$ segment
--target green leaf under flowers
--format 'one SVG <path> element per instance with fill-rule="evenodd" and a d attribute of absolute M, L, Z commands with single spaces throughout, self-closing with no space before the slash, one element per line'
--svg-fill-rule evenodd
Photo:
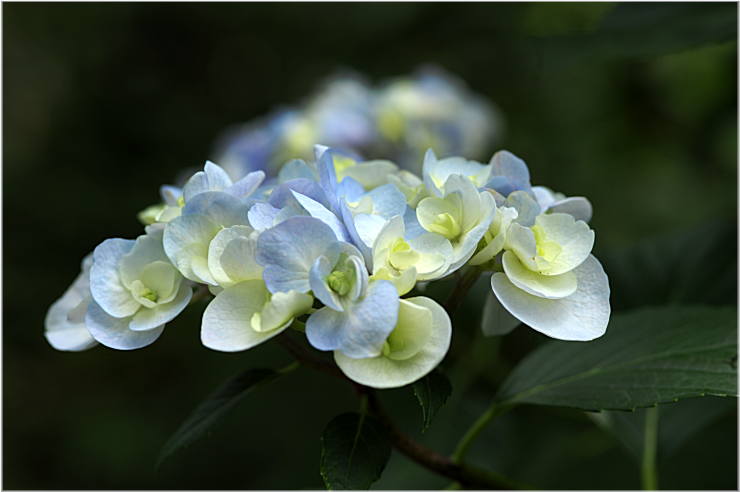
<path fill-rule="evenodd" d="M 328 490 L 345 489 L 368 489 L 381 475 L 390 457 L 391 447 L 385 428 L 374 418 L 368 415 L 350 412 L 335 417 L 326 427 L 321 438 L 322 447 L 320 467 L 321 475 Z"/>
<path fill-rule="evenodd" d="M 737 313 L 734 307 L 677 306 L 645 309 L 613 316 L 607 332 L 602 338 L 587 343 L 555 342 L 544 345 L 525 358 L 514 370 L 501 387 L 496 399 L 503 405 L 523 403 L 572 407 L 588 410 L 628 410 L 686 398 L 707 395 L 725 396 L 737 394 Z"/>
<path fill-rule="evenodd" d="M 415 395 L 422 409 L 423 419 L 422 431 L 426 431 L 429 427 L 434 417 L 450 396 L 452 391 L 452 387 L 448 378 L 437 369 L 423 378 L 413 383 L 412 388 Z"/>
<path fill-rule="evenodd" d="M 674 403 L 660 405 L 660 415 L 658 427 L 658 460 L 665 460 L 673 455 L 677 451 L 691 438 L 722 417 L 737 409 L 737 398 L 710 397 L 688 399 Z M 588 414 L 599 426 L 615 436 L 633 456 L 639 462 L 641 458 L 644 440 L 645 414 L 646 409 L 638 409 L 633 412 L 608 411 Z"/>
<path fill-rule="evenodd" d="M 248 369 L 231 378 L 224 383 L 199 404 L 173 435 L 165 444 L 160 452 L 157 462 L 157 468 L 172 454 L 195 441 L 205 433 L 215 422 L 232 408 L 244 397 L 253 390 L 296 368 L 300 365 L 296 362 L 278 370 L 268 369 Z"/>
<path fill-rule="evenodd" d="M 703 223 L 697 227 L 659 236 L 646 238 L 632 245 L 597 254 L 608 274 L 612 293 L 611 303 L 614 310 L 629 309 L 651 305 L 688 304 L 732 305 L 737 298 L 737 221 L 717 219 Z"/>

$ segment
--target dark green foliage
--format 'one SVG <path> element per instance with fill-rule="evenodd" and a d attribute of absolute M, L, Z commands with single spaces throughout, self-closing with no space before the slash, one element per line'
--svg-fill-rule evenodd
<path fill-rule="evenodd" d="M 703 397 L 705 398 L 692 398 L 669 404 L 659 404 L 658 453 L 658 459 L 664 461 L 668 459 L 693 437 L 724 416 L 728 415 L 737 410 L 737 398 Z M 607 411 L 589 414 L 598 424 L 614 435 L 639 462 L 643 449 L 645 409 L 638 409 L 633 412 L 613 411 Z"/>
<path fill-rule="evenodd" d="M 391 447 L 385 430 L 377 420 L 368 415 L 353 413 L 346 413 L 336 417 L 328 424 L 321 437 L 322 448 L 320 470 L 326 486 L 329 490 L 356 489 L 367 489 L 379 479 L 390 457 Z"/>
<path fill-rule="evenodd" d="M 631 246 L 619 248 L 609 252 L 601 257 L 608 275 L 612 292 L 612 307 L 617 310 L 651 305 L 676 304 L 701 304 L 730 305 L 735 303 L 737 296 L 737 224 L 733 221 L 713 220 L 688 230 L 644 239 Z"/>
<path fill-rule="evenodd" d="M 737 395 L 737 314 L 734 308 L 692 307 L 671 307 L 646 309 L 612 317 L 606 336 L 588 343 L 553 342 L 541 347 L 525 358 L 504 383 L 497 397 L 503 403 L 527 403 L 573 407 L 589 410 L 615 409 L 629 410 L 690 397 L 708 395 Z"/>
<path fill-rule="evenodd" d="M 417 382 L 412 385 L 413 391 L 422 409 L 423 421 L 422 430 L 425 431 L 429 428 L 434 417 L 447 400 L 452 392 L 452 387 L 448 378 L 437 369 Z"/>
<path fill-rule="evenodd" d="M 270 369 L 249 369 L 230 379 L 220 386 L 201 403 L 190 415 L 163 447 L 158 458 L 158 465 L 178 450 L 187 446 L 199 438 L 244 397 L 253 390 L 279 377 L 283 372 Z"/>

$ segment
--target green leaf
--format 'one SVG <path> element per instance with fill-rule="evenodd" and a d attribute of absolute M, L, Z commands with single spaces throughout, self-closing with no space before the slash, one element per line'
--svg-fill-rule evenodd
<path fill-rule="evenodd" d="M 321 437 L 322 448 L 320 470 L 327 489 L 368 489 L 381 475 L 390 457 L 391 447 L 385 428 L 373 417 L 350 412 L 337 416 L 328 424 Z"/>
<path fill-rule="evenodd" d="M 712 221 L 691 229 L 645 239 L 633 245 L 604 253 L 599 255 L 608 274 L 612 293 L 612 307 L 617 310 L 652 305 L 677 304 L 698 304 L 729 305 L 735 303 L 737 296 L 737 225 L 735 221 Z"/>
<path fill-rule="evenodd" d="M 567 70 L 584 63 L 613 59 L 641 59 L 680 52 L 705 45 L 735 41 L 737 34 L 737 6 L 733 4 L 699 2 L 689 3 L 635 3 L 618 4 L 604 16 L 600 25 L 590 32 L 567 35 L 539 37 L 534 40 L 535 47 L 541 52 L 541 59 L 550 69 Z"/>
<path fill-rule="evenodd" d="M 671 457 L 678 450 L 692 437 L 723 416 L 728 414 L 737 408 L 737 400 L 733 398 L 704 397 L 687 399 L 674 403 L 660 405 L 660 419 L 658 433 L 658 456 L 661 461 Z M 601 427 L 614 435 L 635 458 L 639 462 L 642 453 L 645 412 L 644 408 L 631 412 L 608 411 L 597 413 L 590 413 L 589 416 Z"/>
<path fill-rule="evenodd" d="M 613 316 L 606 335 L 592 342 L 551 342 L 537 349 L 518 365 L 503 384 L 497 398 L 503 404 L 526 403 L 572 407 L 588 410 L 629 410 L 690 397 L 709 395 L 737 395 L 737 315 L 735 307 L 664 307 L 647 309 Z"/>
<path fill-rule="evenodd" d="M 172 454 L 200 438 L 215 422 L 232 408 L 244 397 L 253 390 L 298 367 L 297 362 L 278 370 L 266 369 L 249 369 L 228 380 L 219 387 L 202 402 L 196 408 L 185 421 L 165 444 L 160 452 L 157 462 L 157 468 Z"/>
<path fill-rule="evenodd" d="M 452 391 L 452 387 L 448 378 L 439 371 L 436 370 L 414 383 L 412 387 L 414 393 L 422 408 L 423 420 L 422 430 L 425 431 L 429 428 L 434 417 L 450 396 Z"/>

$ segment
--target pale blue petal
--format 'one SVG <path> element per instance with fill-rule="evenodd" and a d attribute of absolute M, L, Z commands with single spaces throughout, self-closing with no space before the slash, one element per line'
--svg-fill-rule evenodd
<path fill-rule="evenodd" d="M 520 190 L 528 192 L 531 192 L 530 177 L 526 162 L 507 151 L 499 151 L 491 158 L 491 178 L 485 187 L 492 188 L 505 196 L 514 191 Z"/>
<path fill-rule="evenodd" d="M 340 207 L 341 217 L 352 243 L 358 248 L 362 255 L 368 268 L 372 270 L 372 248 L 363 241 L 357 229 L 354 217 L 346 202 L 340 201 Z"/>
<path fill-rule="evenodd" d="M 355 281 L 350 292 L 348 293 L 348 297 L 352 302 L 364 295 L 367 289 L 369 278 L 367 269 L 364 264 L 362 258 L 358 255 L 349 257 L 353 269 Z"/>
<path fill-rule="evenodd" d="M 523 191 L 514 191 L 508 195 L 505 202 L 505 206 L 516 209 L 518 215 L 513 221 L 519 224 L 528 227 L 534 225 L 535 219 L 543 210 L 534 198 L 529 194 Z"/>
<path fill-rule="evenodd" d="M 548 188 L 543 186 L 532 186 L 532 192 L 540 207 L 545 212 L 556 200 L 554 192 Z"/>
<path fill-rule="evenodd" d="M 355 228 L 359 237 L 368 248 L 371 248 L 380 232 L 387 222 L 387 220 L 380 216 L 376 215 L 359 214 L 354 216 L 354 222 Z"/>
<path fill-rule="evenodd" d="M 346 227 L 335 214 L 318 202 L 308 197 L 297 192 L 293 191 L 293 196 L 299 203 L 311 216 L 320 220 L 331 228 L 335 235 L 337 240 L 344 241 L 349 241 L 349 236 Z"/>
<path fill-rule="evenodd" d="M 325 280 L 330 274 L 334 265 L 324 256 L 320 256 L 314 263 L 309 273 L 309 277 L 310 287 L 315 297 L 320 300 L 323 304 L 332 309 L 340 312 L 344 310 L 339 298 L 335 292 L 330 289 Z"/>
<path fill-rule="evenodd" d="M 163 325 L 153 329 L 145 331 L 133 331 L 129 329 L 130 317 L 116 318 L 109 315 L 99 306 L 95 302 L 91 302 L 89 306 L 85 319 L 85 323 L 93 338 L 101 344 L 114 349 L 123 350 L 131 350 L 144 347 L 152 343 L 160 336 L 164 329 Z"/>
<path fill-rule="evenodd" d="M 257 250 L 257 261 L 265 267 L 263 277 L 270 292 L 276 292 L 294 290 L 304 293 L 310 291 L 309 278 L 309 272 L 315 260 L 324 253 L 328 246 L 336 241 L 336 237 L 332 229 L 320 220 L 310 217 L 292 217 L 272 228 L 261 233 L 258 239 Z"/>
<path fill-rule="evenodd" d="M 93 255 L 93 264 L 90 271 L 90 288 L 92 297 L 109 315 L 121 318 L 132 315 L 137 311 L 140 305 L 120 281 L 119 272 L 119 265 L 121 258 L 133 248 L 135 241 L 115 238 L 106 240 L 95 248 Z"/>
<path fill-rule="evenodd" d="M 160 194 L 165 204 L 169 206 L 179 206 L 179 200 L 182 196 L 182 189 L 174 186 L 168 185 L 164 185 L 160 187 Z"/>
<path fill-rule="evenodd" d="M 313 148 L 315 160 L 318 162 L 320 160 L 324 153 L 330 149 L 328 146 L 320 144 L 315 144 Z"/>
<path fill-rule="evenodd" d="M 373 213 L 379 215 L 385 219 L 389 219 L 398 215 L 404 215 L 407 205 L 405 196 L 394 184 L 390 183 L 376 188 L 368 193 L 372 200 L 373 204 Z"/>
<path fill-rule="evenodd" d="M 209 218 L 212 222 L 220 225 L 226 227 L 233 225 L 248 225 L 248 215 L 249 206 L 237 198 L 227 193 L 214 191 L 198 194 L 183 207 L 182 216 L 195 215 L 201 215 Z"/>
<path fill-rule="evenodd" d="M 293 179 L 302 178 L 314 181 L 318 179 L 317 172 L 313 169 L 304 161 L 300 159 L 294 159 L 283 165 L 278 174 L 278 182 L 283 183 Z"/>
<path fill-rule="evenodd" d="M 363 186 L 353 178 L 346 177 L 338 184 L 336 193 L 338 197 L 342 198 L 349 202 L 356 202 L 365 194 L 365 190 Z"/>
<path fill-rule="evenodd" d="M 389 281 L 381 280 L 370 283 L 366 296 L 358 302 L 346 306 L 345 312 L 338 312 L 325 307 L 312 314 L 308 319 L 306 326 L 306 334 L 311 345 L 320 350 L 339 350 L 348 357 L 357 358 L 374 357 L 381 353 L 383 344 L 395 326 L 398 318 L 399 299 L 396 288 Z"/>
<path fill-rule="evenodd" d="M 328 201 L 324 192 L 320 185 L 314 181 L 302 178 L 298 178 L 283 183 L 275 188 L 271 194 L 268 202 L 275 207 L 282 208 L 294 202 L 293 191 L 297 192 L 308 197 L 324 206 L 328 206 Z"/>
<path fill-rule="evenodd" d="M 253 205 L 249 210 L 248 215 L 248 219 L 250 226 L 259 232 L 272 227 L 275 225 L 277 216 L 280 212 L 280 209 L 274 207 L 268 203 L 258 202 Z"/>
<path fill-rule="evenodd" d="M 331 150 L 328 149 L 323 152 L 317 162 L 317 168 L 319 176 L 319 182 L 327 198 L 329 207 L 333 211 L 337 210 L 338 206 L 336 191 L 338 184 L 335 171 L 332 154 Z"/>
<path fill-rule="evenodd" d="M 221 167 L 210 161 L 207 161 L 203 170 L 196 173 L 190 178 L 183 188 L 183 196 L 186 202 L 190 201 L 194 197 L 201 193 L 212 191 L 221 191 L 227 189 L 232 185 L 232 181 L 226 172 Z"/>
<path fill-rule="evenodd" d="M 250 197 L 265 179 L 265 173 L 260 170 L 259 171 L 255 171 L 248 174 L 232 185 L 225 189 L 226 192 L 238 198 Z"/>
<path fill-rule="evenodd" d="M 416 210 L 408 206 L 403 216 L 405 231 L 404 235 L 405 239 L 413 239 L 428 232 L 420 225 L 417 217 Z"/>

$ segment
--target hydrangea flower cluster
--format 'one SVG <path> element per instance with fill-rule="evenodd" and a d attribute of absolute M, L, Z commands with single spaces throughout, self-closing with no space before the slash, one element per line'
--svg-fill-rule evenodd
<path fill-rule="evenodd" d="M 98 343 L 121 351 L 140 348 L 155 342 L 169 322 L 190 303 L 194 289 L 213 296 L 202 316 L 201 339 L 206 348 L 228 352 L 244 351 L 281 334 L 290 327 L 303 331 L 309 344 L 319 351 L 332 351 L 338 367 L 353 381 L 376 388 L 400 387 L 423 377 L 442 361 L 450 345 L 452 326 L 447 311 L 435 301 L 419 294 L 419 284 L 445 278 L 463 269 L 491 273 L 491 288 L 497 302 L 519 321 L 549 336 L 566 340 L 589 340 L 604 334 L 610 314 L 608 280 L 600 264 L 591 254 L 595 233 L 590 229 L 591 205 L 584 197 L 566 197 L 543 187 L 531 187 L 527 164 L 509 152 L 500 150 L 487 165 L 457 157 L 438 159 L 430 149 L 424 157 L 421 178 L 385 160 L 359 161 L 335 149 L 316 145 L 314 160 L 290 160 L 271 181 L 259 169 L 234 182 L 225 170 L 210 161 L 181 188 L 162 186 L 163 203 L 145 210 L 139 217 L 146 223 L 145 232 L 135 240 L 107 239 L 83 261 L 82 273 L 66 293 L 49 310 L 46 325 L 48 341 L 59 350 L 83 350 Z"/>
<path fill-rule="evenodd" d="M 217 160 L 234 178 L 259 169 L 272 176 L 284 162 L 295 157 L 310 159 L 314 142 L 321 142 L 357 158 L 383 156 L 397 163 L 403 168 L 419 174 L 423 155 L 428 147 L 442 155 L 482 156 L 499 131 L 501 116 L 488 102 L 470 92 L 463 82 L 437 68 L 427 68 L 414 76 L 394 79 L 373 88 L 358 77 L 338 76 L 331 79 L 301 107 L 280 109 L 262 119 L 231 130 L 221 138 L 216 152 Z"/>

